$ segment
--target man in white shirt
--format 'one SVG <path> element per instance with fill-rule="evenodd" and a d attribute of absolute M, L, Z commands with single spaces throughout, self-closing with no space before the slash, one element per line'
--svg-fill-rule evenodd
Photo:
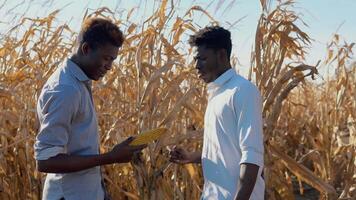
<path fill-rule="evenodd" d="M 212 199 L 263 200 L 265 187 L 262 175 L 264 150 L 263 145 L 261 104 L 260 94 L 256 86 L 236 73 L 231 67 L 230 62 L 230 57 L 232 45 L 230 32 L 218 26 L 214 26 L 204 28 L 190 38 L 189 43 L 196 48 L 196 68 L 199 74 L 199 78 L 203 79 L 208 85 L 208 103 L 205 114 L 204 123 L 204 139 L 202 152 L 189 152 L 181 147 L 176 147 L 170 152 L 172 162 L 183 164 L 188 163 L 202 163 L 204 179 L 204 186 L 201 199 L 208 200 Z"/>

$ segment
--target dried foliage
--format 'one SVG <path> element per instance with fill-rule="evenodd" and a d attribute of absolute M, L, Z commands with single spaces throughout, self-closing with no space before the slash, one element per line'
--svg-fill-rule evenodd
<path fill-rule="evenodd" d="M 270 199 L 296 199 L 301 193 L 307 195 L 309 190 L 317 189 L 320 193 L 320 199 L 352 199 L 356 198 L 355 175 L 356 119 L 355 115 L 356 97 L 356 64 L 351 64 L 353 43 L 340 45 L 339 35 L 335 35 L 328 47 L 328 58 L 323 62 L 312 66 L 302 62 L 311 39 L 295 24 L 300 19 L 291 9 L 294 1 L 282 1 L 272 10 L 268 10 L 270 1 L 261 1 L 262 12 L 257 28 L 249 78 L 253 80 L 259 88 L 263 96 L 263 115 L 265 122 L 264 130 L 266 150 L 265 175 L 267 185 L 266 196 Z M 107 166 L 103 168 L 105 181 L 113 199 L 199 199 L 203 182 L 200 166 L 194 165 L 179 166 L 168 162 L 168 149 L 177 144 L 185 145 L 192 149 L 201 149 L 203 118 L 206 102 L 205 88 L 193 70 L 195 64 L 188 59 L 191 53 L 185 41 L 181 41 L 184 34 L 191 34 L 197 30 L 193 16 L 194 12 L 201 12 L 213 23 L 218 23 L 210 14 L 197 5 L 187 11 L 185 16 L 179 17 L 174 16 L 175 6 L 173 1 L 163 0 L 157 10 L 142 24 L 131 23 L 130 18 L 134 9 L 128 11 L 126 19 L 117 19 L 116 14 L 107 8 L 101 8 L 90 14 L 87 12 L 84 17 L 97 16 L 109 18 L 121 27 L 127 38 L 110 73 L 101 81 L 95 83 L 93 89 L 101 137 L 101 152 L 109 151 L 111 147 L 130 135 L 161 126 L 169 128 L 167 136 L 149 147 L 129 164 Z M 41 88 L 49 76 L 74 50 L 76 34 L 65 24 L 57 26 L 52 25 L 59 10 L 43 18 L 32 19 L 25 18 L 4 35 L 0 47 L 0 199 L 40 199 L 44 175 L 36 172 L 33 156 L 33 142 L 38 129 L 38 123 L 36 117 L 36 102 Z M 336 69 L 335 75 L 319 85 L 305 78 L 315 78 L 317 68 L 324 67 Z"/>

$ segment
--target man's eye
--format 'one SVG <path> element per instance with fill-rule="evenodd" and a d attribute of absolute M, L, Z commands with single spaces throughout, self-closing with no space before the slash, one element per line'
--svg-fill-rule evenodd
<path fill-rule="evenodd" d="M 197 56 L 193 58 L 195 59 L 193 60 L 198 61 L 204 61 L 206 59 L 199 56 Z"/>

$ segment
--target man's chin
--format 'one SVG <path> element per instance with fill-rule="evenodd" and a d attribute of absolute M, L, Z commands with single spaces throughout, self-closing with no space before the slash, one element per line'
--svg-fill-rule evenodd
<path fill-rule="evenodd" d="M 97 81 L 101 79 L 101 77 L 99 76 L 93 76 L 89 78 L 93 80 L 93 81 Z"/>
<path fill-rule="evenodd" d="M 205 77 L 203 76 L 198 77 L 205 83 L 210 83 L 211 81 Z"/>

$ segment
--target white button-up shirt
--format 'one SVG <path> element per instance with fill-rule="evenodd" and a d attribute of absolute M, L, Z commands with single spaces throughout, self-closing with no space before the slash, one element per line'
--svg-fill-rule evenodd
<path fill-rule="evenodd" d="M 261 174 L 263 167 L 263 159 L 264 153 L 262 128 L 261 99 L 260 94 L 256 86 L 236 73 L 233 69 L 229 69 L 213 82 L 208 84 L 208 93 L 209 97 L 204 122 L 204 139 L 202 155 L 202 164 L 204 179 L 204 187 L 201 199 L 208 200 L 234 199 L 236 197 L 240 172 L 240 164 L 245 163 L 251 163 L 259 166 L 259 170 L 256 183 L 250 198 L 252 200 L 263 200 L 265 184 Z"/>
<path fill-rule="evenodd" d="M 96 114 L 92 99 L 91 88 L 91 81 L 79 67 L 75 63 L 68 59 L 64 66 L 60 67 L 53 73 L 44 86 L 38 100 L 37 108 L 37 112 L 40 124 L 40 128 L 36 140 L 34 147 L 36 160 L 46 160 L 61 153 L 73 155 L 94 155 L 99 154 L 99 141 L 98 128 Z M 88 169 L 72 173 L 48 173 L 46 179 L 43 191 L 43 199 L 48 200 L 57 200 L 63 198 L 66 200 L 104 200 L 104 191 L 101 182 L 102 178 L 99 166 Z"/>

